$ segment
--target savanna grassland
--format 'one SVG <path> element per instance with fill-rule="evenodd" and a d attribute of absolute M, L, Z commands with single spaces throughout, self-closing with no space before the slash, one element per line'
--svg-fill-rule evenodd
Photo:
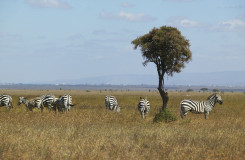
<path fill-rule="evenodd" d="M 233 159 L 240 160 L 245 159 L 245 93 L 229 93 L 221 94 L 223 101 L 223 105 L 217 104 L 209 116 L 209 120 L 204 120 L 204 115 L 198 115 L 189 113 L 184 120 L 180 119 L 179 114 L 179 104 L 183 99 L 188 98 L 199 100 L 204 100 L 212 93 L 186 92 L 169 92 L 169 101 L 168 106 L 171 111 L 178 117 L 177 121 L 169 123 L 153 123 L 154 114 L 158 112 L 161 105 L 161 96 L 156 92 L 128 91 L 85 91 L 65 90 L 49 91 L 27 90 L 1 90 L 0 94 L 6 93 L 12 96 L 14 107 L 9 113 L 4 106 L 0 108 L 0 159 L 84 159 L 172 159 L 176 160 L 191 159 L 216 159 L 229 160 Z M 57 96 L 65 94 L 71 94 L 75 105 L 69 113 L 56 113 L 52 111 L 51 113 L 45 108 L 43 113 L 39 113 L 37 108 L 32 112 L 27 112 L 24 105 L 17 106 L 18 96 L 33 97 L 51 93 Z M 121 107 L 121 112 L 117 113 L 112 111 L 106 111 L 104 103 L 104 97 L 109 94 L 116 96 Z M 141 96 L 147 97 L 151 105 L 151 109 L 146 119 L 142 120 L 137 108 L 140 95 Z"/>

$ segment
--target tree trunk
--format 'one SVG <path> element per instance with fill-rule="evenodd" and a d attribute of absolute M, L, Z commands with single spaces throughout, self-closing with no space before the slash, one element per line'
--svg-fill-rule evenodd
<path fill-rule="evenodd" d="M 163 105 L 162 106 L 162 110 L 166 109 L 168 100 L 168 93 L 164 91 L 164 75 L 163 74 L 159 74 L 159 81 L 158 90 L 160 94 L 162 99 L 162 103 Z M 159 71 L 158 73 L 160 73 Z"/>

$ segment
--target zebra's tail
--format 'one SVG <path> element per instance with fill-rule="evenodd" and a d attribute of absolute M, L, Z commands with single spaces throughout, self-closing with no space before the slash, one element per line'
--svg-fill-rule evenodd
<path fill-rule="evenodd" d="M 142 119 L 145 119 L 145 115 L 144 111 L 140 113 L 142 114 L 141 115 Z"/>
<path fill-rule="evenodd" d="M 14 106 L 12 104 L 12 100 L 10 103 L 10 108 L 12 108 L 13 110 Z"/>

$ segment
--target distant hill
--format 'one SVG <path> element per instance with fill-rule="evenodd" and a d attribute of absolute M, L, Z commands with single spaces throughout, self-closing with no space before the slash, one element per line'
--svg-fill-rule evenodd
<path fill-rule="evenodd" d="M 180 84 L 187 85 L 206 85 L 230 86 L 245 86 L 245 71 L 224 71 L 226 72 L 222 72 L 202 73 L 185 73 L 175 74 L 174 77 L 172 77 L 167 80 L 167 84 L 171 84 L 169 85 L 175 84 L 182 85 Z"/>
<path fill-rule="evenodd" d="M 165 78 L 166 85 L 202 85 L 213 86 L 211 85 L 218 86 L 245 86 L 245 71 L 226 71 L 224 72 L 200 73 L 185 73 L 183 72 L 178 74 L 174 74 L 174 76 Z M 79 79 L 63 80 L 59 80 L 50 82 L 46 82 L 44 83 L 55 84 L 87 84 L 98 85 L 102 84 L 119 85 L 139 85 L 143 84 L 152 85 L 158 85 L 158 76 L 156 75 L 110 75 L 106 76 L 102 76 L 83 78 Z"/>

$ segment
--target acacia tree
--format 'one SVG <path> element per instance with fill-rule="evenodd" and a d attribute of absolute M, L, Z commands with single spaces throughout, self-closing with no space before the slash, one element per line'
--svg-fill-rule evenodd
<path fill-rule="evenodd" d="M 189 48 L 190 48 L 189 40 L 182 36 L 180 31 L 176 28 L 168 26 L 163 26 L 159 28 L 153 28 L 149 33 L 137 38 L 131 42 L 134 44 L 134 49 L 141 48 L 142 55 L 144 59 L 143 65 L 146 66 L 148 62 L 153 62 L 156 66 L 159 79 L 158 90 L 161 96 L 163 105 L 162 107 L 163 111 L 167 106 L 168 98 L 168 94 L 164 88 L 164 76 L 173 76 L 174 71 L 178 73 L 186 66 L 184 64 L 190 62 L 192 54 Z"/>

